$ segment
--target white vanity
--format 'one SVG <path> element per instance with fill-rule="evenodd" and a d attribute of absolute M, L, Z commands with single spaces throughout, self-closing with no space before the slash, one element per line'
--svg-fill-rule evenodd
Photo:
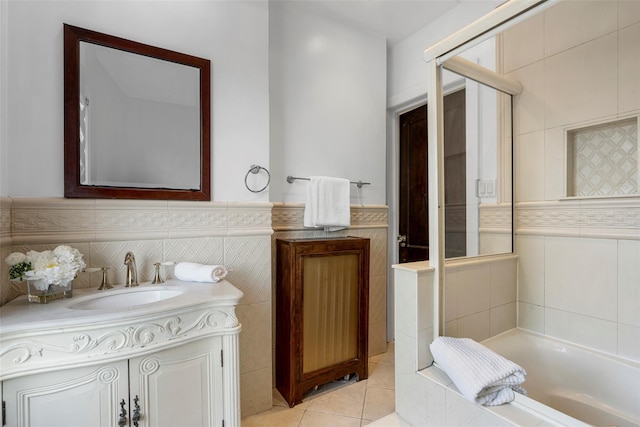
<path fill-rule="evenodd" d="M 99 427 L 103 426 L 170 427 L 240 426 L 238 337 L 241 327 L 235 315 L 235 307 L 244 294 L 227 281 L 216 283 L 192 283 L 170 280 L 163 284 L 106 290 L 74 290 L 74 298 L 55 301 L 45 305 L 28 303 L 24 295 L 0 308 L 0 376 L 5 425 L 12 427 Z"/>

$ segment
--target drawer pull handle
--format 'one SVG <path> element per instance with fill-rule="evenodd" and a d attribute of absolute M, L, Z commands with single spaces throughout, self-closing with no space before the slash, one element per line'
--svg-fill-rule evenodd
<path fill-rule="evenodd" d="M 133 426 L 135 427 L 139 427 L 138 421 L 139 421 L 141 417 L 140 412 L 139 397 L 136 395 L 134 399 L 134 410 L 132 416 Z"/>
<path fill-rule="evenodd" d="M 127 412 L 125 408 L 126 404 L 124 398 L 120 403 L 121 409 L 118 424 L 118 426 L 122 427 L 126 425 L 127 424 L 127 420 L 126 418 Z"/>

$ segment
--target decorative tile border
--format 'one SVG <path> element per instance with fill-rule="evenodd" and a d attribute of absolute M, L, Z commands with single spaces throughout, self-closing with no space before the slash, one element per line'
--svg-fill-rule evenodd
<path fill-rule="evenodd" d="M 516 234 L 605 238 L 620 239 L 640 239 L 640 197 L 632 197 L 630 198 L 602 199 L 583 199 L 536 202 L 521 202 L 516 204 Z"/>
<path fill-rule="evenodd" d="M 271 235 L 275 231 L 305 230 L 303 223 L 304 204 L 264 203 L 178 202 L 171 202 L 46 198 L 41 199 L 4 197 L 0 199 L 0 236 L 3 246 L 14 244 L 36 244 L 144 239 L 185 238 L 211 236 Z M 516 234 L 523 234 L 640 239 L 640 197 L 609 199 L 575 199 L 555 201 L 519 202 L 516 206 Z M 351 207 L 352 228 L 388 228 L 388 208 L 384 206 Z M 481 206 L 481 231 L 502 231 L 509 227 L 510 204 Z"/>
<path fill-rule="evenodd" d="M 4 198 L 1 210 L 1 236 L 9 235 L 13 244 L 88 242 L 123 240 L 181 238 L 210 236 L 271 235 L 271 203 L 243 203 L 110 200 L 46 198 L 39 199 L 25 198 Z"/>
<path fill-rule="evenodd" d="M 272 218 L 272 226 L 274 231 L 313 230 L 304 227 L 303 223 L 304 215 L 304 204 L 295 204 L 273 203 Z M 359 228 L 388 228 L 388 207 L 379 205 L 368 205 L 363 207 L 359 206 L 351 206 L 351 225 L 350 229 Z"/>
<path fill-rule="evenodd" d="M 505 203 L 501 204 L 480 204 L 480 233 L 511 233 L 512 225 L 512 205 L 509 203 Z"/>

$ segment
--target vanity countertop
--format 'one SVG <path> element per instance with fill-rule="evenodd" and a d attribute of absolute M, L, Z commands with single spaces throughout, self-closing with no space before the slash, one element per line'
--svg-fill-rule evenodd
<path fill-rule="evenodd" d="M 164 284 L 154 285 L 148 283 L 132 288 L 125 288 L 121 285 L 105 291 L 94 289 L 74 289 L 72 298 L 52 301 L 47 304 L 29 303 L 26 296 L 22 296 L 0 307 L 0 380 L 30 372 L 57 367 L 93 364 L 103 360 L 114 360 L 188 342 L 201 337 L 238 333 L 241 327 L 235 314 L 235 307 L 243 296 L 242 292 L 226 280 L 215 283 L 202 283 L 167 280 Z"/>
<path fill-rule="evenodd" d="M 209 304 L 235 306 L 244 294 L 229 282 L 225 280 L 215 283 L 186 282 L 177 280 L 167 280 L 164 284 L 154 285 L 147 283 L 141 284 L 137 287 L 126 288 L 122 285 L 118 285 L 109 290 L 101 291 L 94 289 L 74 289 L 72 298 L 55 300 L 46 304 L 29 303 L 26 296 L 21 296 L 0 307 L 0 337 L 13 333 L 38 329 L 60 328 L 81 322 L 104 323 L 113 324 L 114 321 L 129 320 L 142 316 L 147 316 L 156 312 L 165 314 L 168 310 L 175 311 L 187 307 L 193 309 L 195 305 L 211 305 Z M 181 291 L 180 295 L 160 301 L 126 307 L 119 307 L 99 309 L 77 309 L 69 308 L 85 300 L 92 299 L 97 296 L 106 296 L 110 295 L 132 293 L 151 288 L 158 290 L 169 290 L 176 289 Z"/>

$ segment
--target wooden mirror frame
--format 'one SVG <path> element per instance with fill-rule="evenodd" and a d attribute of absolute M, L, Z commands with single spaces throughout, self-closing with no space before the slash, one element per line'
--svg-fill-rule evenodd
<path fill-rule="evenodd" d="M 205 59 L 140 43 L 125 39 L 69 25 L 64 23 L 64 194 L 66 198 L 96 198 L 185 200 L 206 201 L 211 200 L 210 143 L 210 61 Z M 79 103 L 80 67 L 80 45 L 81 41 L 198 68 L 200 72 L 200 167 L 201 173 L 199 190 L 156 188 L 97 186 L 80 184 L 80 118 Z"/>

